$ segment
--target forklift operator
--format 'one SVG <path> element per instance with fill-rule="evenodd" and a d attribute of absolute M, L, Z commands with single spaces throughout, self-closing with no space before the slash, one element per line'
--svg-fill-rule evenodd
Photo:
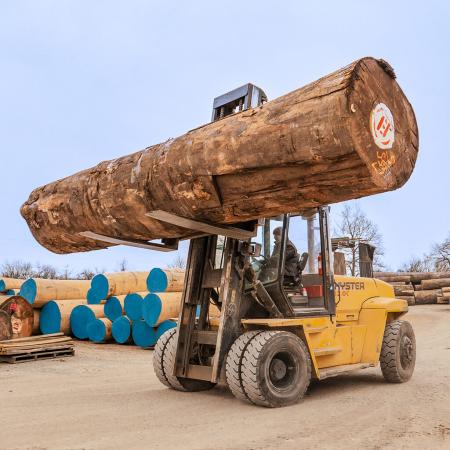
<path fill-rule="evenodd" d="M 300 258 L 299 254 L 294 244 L 287 238 L 286 248 L 285 252 L 284 271 L 284 277 L 292 277 L 292 280 L 296 278 L 298 274 L 298 266 Z M 278 265 L 278 261 L 281 248 L 282 232 L 282 227 L 278 227 L 273 230 L 273 234 L 275 242 L 275 245 L 271 257 L 267 261 L 266 268 L 276 268 Z"/>

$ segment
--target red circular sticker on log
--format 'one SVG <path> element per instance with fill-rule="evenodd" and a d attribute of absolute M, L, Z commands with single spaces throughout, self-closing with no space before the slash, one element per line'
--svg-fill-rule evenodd
<path fill-rule="evenodd" d="M 395 131 L 393 115 L 388 107 L 383 103 L 378 103 L 373 109 L 370 116 L 370 125 L 371 131 L 375 144 L 382 149 L 388 149 L 392 148 L 395 138 Z"/>

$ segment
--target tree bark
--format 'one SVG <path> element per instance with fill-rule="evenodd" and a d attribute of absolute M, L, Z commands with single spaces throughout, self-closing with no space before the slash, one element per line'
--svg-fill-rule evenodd
<path fill-rule="evenodd" d="M 193 231 L 166 224 L 144 215 L 148 212 L 161 209 L 184 217 L 224 224 L 232 224 L 357 198 L 397 189 L 407 181 L 413 170 L 418 152 L 418 131 L 413 109 L 397 83 L 392 69 L 386 62 L 372 58 L 363 58 L 306 86 L 256 108 L 234 114 L 216 122 L 194 129 L 179 137 L 118 159 L 103 162 L 94 167 L 34 190 L 20 210 L 34 236 L 43 246 L 56 253 L 80 252 L 103 248 L 112 245 L 80 236 L 78 232 L 89 231 L 117 238 L 142 240 L 193 236 Z"/>
<path fill-rule="evenodd" d="M 19 294 L 35 307 L 39 308 L 43 306 L 48 302 L 52 300 L 68 300 L 85 298 L 90 285 L 90 280 L 68 280 L 52 279 L 30 278 L 23 283 Z"/>
<path fill-rule="evenodd" d="M 429 304 L 436 303 L 437 301 L 437 296 L 443 292 L 439 289 L 434 289 L 436 290 L 429 290 L 415 291 L 414 295 L 416 304 Z"/>
<path fill-rule="evenodd" d="M 414 294 L 414 290 L 413 286 L 409 285 L 404 285 L 406 286 L 393 286 L 394 288 L 394 292 L 396 296 L 413 296 Z"/>
<path fill-rule="evenodd" d="M 0 280 L 0 290 L 1 292 L 6 291 L 13 289 L 20 289 L 21 286 L 25 280 L 5 277 L 1 277 Z"/>
<path fill-rule="evenodd" d="M 436 289 L 444 287 L 450 287 L 450 277 L 448 278 L 432 279 L 422 281 L 422 285 L 424 290 L 427 289 Z M 450 273 L 448 275 L 450 276 Z"/>
<path fill-rule="evenodd" d="M 32 335 L 34 319 L 33 307 L 23 298 L 20 296 L 0 296 L 0 340 L 13 339 L 17 338 L 28 337 Z"/>

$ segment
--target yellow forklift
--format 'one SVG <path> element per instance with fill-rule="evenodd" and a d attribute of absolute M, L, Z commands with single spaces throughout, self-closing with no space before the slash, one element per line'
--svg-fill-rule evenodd
<path fill-rule="evenodd" d="M 153 356 L 153 363 L 156 375 L 163 384 L 173 389 L 184 391 L 211 390 L 218 382 L 226 382 L 235 397 L 261 406 L 278 407 L 293 404 L 303 397 L 312 379 L 320 380 L 352 371 L 380 365 L 385 381 L 398 383 L 409 380 L 414 370 L 416 351 L 414 332 L 409 322 L 399 319 L 408 312 L 407 302 L 395 298 L 393 288 L 387 284 L 373 278 L 370 261 L 374 250 L 368 245 L 362 253 L 370 256 L 361 262 L 363 278 L 333 274 L 333 250 L 329 229 L 329 206 L 322 206 L 317 208 L 241 224 L 232 227 L 196 221 L 167 214 L 154 218 L 188 228 L 203 235 L 190 240 L 182 305 L 177 327 L 167 331 L 158 341 Z M 251 83 L 214 99 L 213 120 L 218 120 L 227 115 L 266 101 L 265 93 Z"/>

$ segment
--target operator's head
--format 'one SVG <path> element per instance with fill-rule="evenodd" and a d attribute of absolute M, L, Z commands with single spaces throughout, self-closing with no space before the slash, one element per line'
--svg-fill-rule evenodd
<path fill-rule="evenodd" d="M 273 235 L 276 242 L 281 242 L 282 232 L 282 227 L 278 227 L 273 230 Z"/>

